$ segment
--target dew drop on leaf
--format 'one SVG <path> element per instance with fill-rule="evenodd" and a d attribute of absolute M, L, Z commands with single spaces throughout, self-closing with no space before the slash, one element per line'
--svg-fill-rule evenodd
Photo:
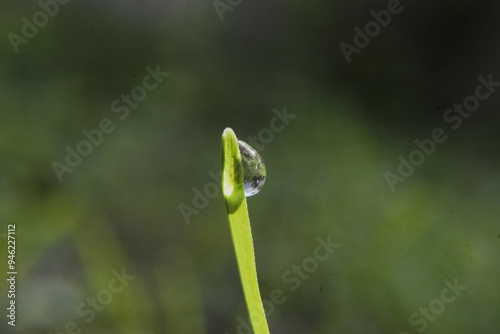
<path fill-rule="evenodd" d="M 264 185 L 266 177 L 266 171 L 263 159 L 261 157 L 256 150 L 246 143 L 238 139 L 238 143 L 242 161 L 243 170 L 244 188 L 245 196 L 248 197 L 257 194 L 261 189 Z"/>

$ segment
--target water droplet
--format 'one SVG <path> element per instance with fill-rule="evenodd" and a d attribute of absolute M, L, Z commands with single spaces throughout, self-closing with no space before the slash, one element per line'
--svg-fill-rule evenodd
<path fill-rule="evenodd" d="M 248 197 L 257 194 L 261 189 L 264 185 L 266 177 L 266 171 L 265 166 L 263 160 L 256 150 L 246 143 L 238 139 L 238 143 L 242 161 L 243 170 L 244 188 L 245 196 Z"/>

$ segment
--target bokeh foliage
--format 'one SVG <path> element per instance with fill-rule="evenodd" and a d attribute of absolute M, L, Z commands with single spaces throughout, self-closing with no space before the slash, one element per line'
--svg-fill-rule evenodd
<path fill-rule="evenodd" d="M 338 46 L 341 41 L 352 42 L 354 26 L 370 21 L 370 11 L 385 8 L 387 1 L 330 2 L 310 1 L 241 2 L 221 23 L 210 1 L 158 1 L 71 1 L 16 54 L 6 36 L 10 31 L 20 34 L 22 16 L 31 17 L 39 8 L 36 2 L 2 2 L 0 61 L 0 233 L 6 233 L 7 224 L 17 223 L 18 324 L 13 331 L 2 313 L 1 333 L 60 333 L 69 321 L 77 322 L 84 333 L 236 333 L 239 317 L 247 319 L 221 193 L 186 224 L 177 206 L 182 203 L 192 206 L 194 191 L 213 181 L 208 173 L 220 171 L 220 132 L 230 125 L 242 140 L 258 134 L 283 107 L 296 116 L 261 152 L 269 174 L 263 191 L 249 200 L 258 271 L 264 300 L 277 288 L 286 292 L 287 299 L 268 320 L 272 333 L 416 333 L 407 317 L 440 296 L 444 280 L 458 278 L 468 289 L 426 328 L 426 333 L 495 333 L 499 326 L 499 176 L 498 91 L 454 132 L 441 121 L 444 110 L 473 92 L 479 75 L 500 77 L 498 58 L 498 4 L 493 1 L 442 1 L 404 3 L 405 10 L 348 65 Z M 393 193 L 382 175 L 387 170 L 396 171 L 399 154 L 406 156 L 415 149 L 413 140 L 427 138 L 435 127 L 445 127 L 449 138 Z M 60 183 L 52 168 L 53 161 L 64 162 L 67 144 L 74 148 L 84 138 L 81 131 L 95 128 L 105 116 L 112 119 L 117 128 Z M 110 109 L 111 102 L 142 82 L 146 66 L 157 66 L 171 74 L 122 122 Z M 108 286 L 112 270 L 124 268 L 136 278 L 88 324 L 74 312 L 78 305 Z M 341 247 L 293 292 L 282 279 L 283 273 L 312 255 L 318 237 L 330 236 Z M 6 273 L 6 240 L 1 238 L 0 269 Z M 0 280 L 0 309 L 6 310 L 6 280 Z"/>

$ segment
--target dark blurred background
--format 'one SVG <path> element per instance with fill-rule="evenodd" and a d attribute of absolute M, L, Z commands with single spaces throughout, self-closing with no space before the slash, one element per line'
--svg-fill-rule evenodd
<path fill-rule="evenodd" d="M 375 12 L 388 9 L 388 1 L 132 1 L 2 1 L 0 57 L 0 190 L 0 268 L 7 278 L 7 225 L 16 223 L 16 327 L 8 325 L 8 281 L 0 279 L 1 333 L 248 333 L 247 316 L 223 201 L 214 180 L 220 169 L 220 139 L 224 127 L 232 127 L 241 140 L 256 135 L 269 177 L 261 193 L 248 199 L 262 298 L 267 299 L 278 288 L 287 299 L 270 310 L 268 321 L 272 333 L 497 333 L 500 325 L 499 249 L 500 136 L 498 131 L 500 92 L 492 92 L 455 130 L 443 117 L 457 103 L 474 94 L 480 77 L 500 82 L 500 4 L 496 1 L 402 1 L 389 23 L 347 62 L 339 44 L 344 42 L 354 46 L 355 26 L 363 30 Z M 415 140 L 429 139 L 434 128 L 442 128 L 447 139 L 392 188 L 386 175 L 397 175 L 402 160 L 418 155 Z M 328 238 L 341 245 L 294 286 L 287 281 L 291 268 L 312 259 L 318 238 Z M 291 117 L 280 131 L 265 130 L 284 109 Z M 143 78 L 158 70 L 156 87 L 145 91 Z M 96 144 L 86 146 L 84 133 L 93 133 Z M 453 292 L 447 285 L 458 281 L 461 288 Z M 125 103 L 122 94 L 132 95 L 139 98 Z M 156 80 L 146 79 L 150 88 Z"/>

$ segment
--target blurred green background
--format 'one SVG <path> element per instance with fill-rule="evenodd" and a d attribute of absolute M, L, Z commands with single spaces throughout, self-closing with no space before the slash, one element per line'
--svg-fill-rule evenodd
<path fill-rule="evenodd" d="M 248 200 L 263 299 L 279 288 L 287 299 L 274 307 L 268 319 L 271 333 L 498 333 L 500 305 L 499 269 L 500 229 L 498 222 L 500 177 L 499 92 L 494 93 L 455 131 L 442 118 L 447 109 L 474 93 L 480 75 L 500 81 L 498 1 L 403 1 L 403 10 L 348 64 L 339 46 L 342 41 L 353 45 L 354 26 L 362 27 L 373 18 L 369 11 L 387 9 L 387 1 L 233 1 L 222 22 L 212 1 L 85 1 L 59 3 L 57 13 L 42 24 L 35 36 L 13 48 L 9 32 L 22 36 L 23 16 L 30 21 L 41 8 L 37 1 L 2 1 L 0 57 L 0 190 L 0 268 L 7 278 L 7 224 L 16 224 L 17 315 L 15 328 L 7 324 L 7 280 L 0 280 L 1 333 L 249 333 L 242 321 L 248 320 L 222 197 L 214 188 L 213 174 L 220 171 L 220 139 L 223 129 L 229 125 L 243 141 L 260 134 L 267 140 L 260 152 L 266 164 L 268 179 L 262 191 Z M 383 175 L 387 170 L 397 174 L 400 155 L 407 158 L 416 148 L 413 140 L 429 138 L 434 128 L 442 128 L 448 137 L 393 193 Z M 54 161 L 66 165 L 67 146 L 73 149 L 107 117 L 114 126 L 81 162 L 59 180 L 53 168 Z M 318 239 L 329 237 L 341 246 L 307 276 L 293 292 L 283 275 L 313 255 Z M 111 104 L 143 83 L 148 67 L 170 73 L 127 116 L 113 111 Z M 283 108 L 296 117 L 269 141 L 262 132 Z M 456 280 L 467 287 L 450 304 L 439 303 L 446 281 Z M 115 276 L 124 270 L 128 278 L 120 289 Z M 419 312 L 432 306 L 436 315 L 427 318 Z"/>

